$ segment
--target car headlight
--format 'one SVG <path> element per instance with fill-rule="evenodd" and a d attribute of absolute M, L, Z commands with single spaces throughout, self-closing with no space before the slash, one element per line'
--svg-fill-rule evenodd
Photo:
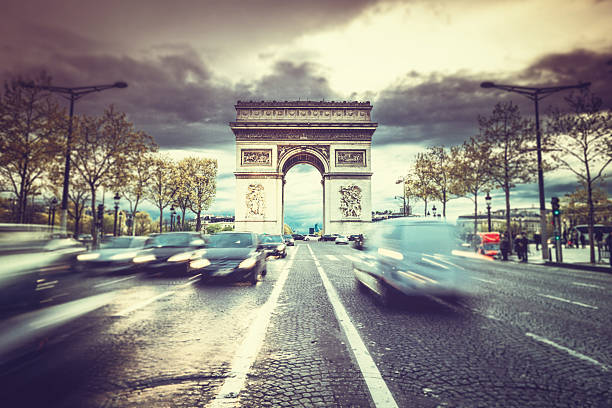
<path fill-rule="evenodd" d="M 246 269 L 247 269 L 251 268 L 255 266 L 257 262 L 257 259 L 255 258 L 248 258 L 244 260 L 239 264 L 239 268 Z"/>
<path fill-rule="evenodd" d="M 204 268 L 210 265 L 211 263 L 208 259 L 204 258 L 200 259 L 199 259 L 191 261 L 189 265 L 190 265 L 191 268 L 198 269 Z"/>
<path fill-rule="evenodd" d="M 400 261 L 404 259 L 403 255 L 399 252 L 384 248 L 379 248 L 378 250 L 378 254 L 382 256 L 388 257 Z"/>
<path fill-rule="evenodd" d="M 129 252 L 120 253 L 116 254 L 110 257 L 109 259 L 114 260 L 124 260 L 133 258 L 137 256 L 137 252 L 133 251 Z"/>
<path fill-rule="evenodd" d="M 77 260 L 80 261 L 85 261 L 94 260 L 98 258 L 99 258 L 100 254 L 98 253 L 83 253 L 85 254 L 81 254 L 77 255 Z"/>
<path fill-rule="evenodd" d="M 278 245 L 276 248 L 278 251 L 283 251 L 285 249 L 285 245 L 283 244 Z"/>
<path fill-rule="evenodd" d="M 191 252 L 183 252 L 185 253 L 181 253 L 171 256 L 172 257 L 168 258 L 168 262 L 181 262 L 189 260 L 192 256 L 193 253 Z"/>
<path fill-rule="evenodd" d="M 143 255 L 134 257 L 132 261 L 135 263 L 145 263 L 153 261 L 156 259 L 155 255 L 151 254 L 146 254 L 148 255 Z"/>

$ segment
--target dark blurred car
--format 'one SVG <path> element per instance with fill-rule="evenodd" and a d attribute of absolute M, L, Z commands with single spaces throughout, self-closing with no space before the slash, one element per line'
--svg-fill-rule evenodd
<path fill-rule="evenodd" d="M 288 234 L 287 234 L 283 236 L 285 243 L 288 246 L 295 246 L 295 241 L 292 235 Z"/>
<path fill-rule="evenodd" d="M 257 234 L 249 232 L 221 232 L 211 236 L 204 249 L 197 251 L 197 255 L 189 262 L 190 271 L 202 274 L 201 281 L 206 282 L 213 279 L 237 281 L 247 281 L 254 285 L 258 282 L 259 275 L 266 276 L 266 253 L 260 244 Z"/>
<path fill-rule="evenodd" d="M 119 237 L 113 237 L 102 242 L 99 249 L 78 255 L 75 269 L 80 272 L 97 273 L 130 272 L 136 271 L 139 265 L 133 262 L 134 258 L 139 255 L 141 250 L 143 249 L 148 237 L 130 236 L 123 236 Z"/>
<path fill-rule="evenodd" d="M 377 223 L 376 228 L 363 243 L 358 256 L 359 261 L 353 262 L 353 269 L 360 288 L 368 289 L 377 294 L 384 304 L 391 304 L 405 295 L 435 295 L 452 297 L 461 293 L 458 283 L 459 268 L 451 260 L 453 250 L 457 249 L 460 243 L 454 226 L 444 222 L 427 220 L 409 220 L 402 218 Z"/>
<path fill-rule="evenodd" d="M 277 256 L 284 258 L 287 256 L 286 245 L 283 236 L 280 235 L 270 234 L 259 235 L 260 241 L 260 245 L 268 255 Z"/>
<path fill-rule="evenodd" d="M 335 241 L 335 240 L 337 236 L 336 234 L 325 234 L 321 236 L 321 241 Z"/>
<path fill-rule="evenodd" d="M 205 246 L 205 241 L 202 235 L 198 232 L 168 232 L 170 233 L 155 234 L 150 236 L 145 243 L 144 248 L 137 256 L 133 258 L 133 262 L 139 265 L 145 273 L 177 274 L 186 274 L 190 270 L 189 265 L 190 261 L 197 258 L 196 251 Z"/>
<path fill-rule="evenodd" d="M 77 255 L 86 251 L 86 247 L 66 234 L 55 232 L 46 226 L 38 225 L 14 224 L 0 224 L 0 262 L 2 266 L 0 270 L 0 305 L 11 307 L 33 306 L 38 305 L 40 301 L 53 296 L 52 291 L 57 293 L 61 276 L 71 271 Z"/>
<path fill-rule="evenodd" d="M 354 241 L 358 239 L 359 239 L 361 234 L 352 234 L 347 237 L 349 241 Z"/>
<path fill-rule="evenodd" d="M 294 239 L 295 240 L 304 240 L 304 235 L 300 234 L 292 234 L 292 236 Z"/>

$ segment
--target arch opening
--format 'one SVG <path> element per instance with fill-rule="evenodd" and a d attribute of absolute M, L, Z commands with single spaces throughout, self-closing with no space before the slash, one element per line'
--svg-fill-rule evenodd
<path fill-rule="evenodd" d="M 324 194 L 323 187 L 319 173 L 310 163 L 297 163 L 287 170 L 289 172 L 284 174 L 282 208 L 283 220 L 283 224 L 288 226 L 296 233 L 308 234 L 310 228 L 321 230 L 323 229 L 324 214 Z"/>
<path fill-rule="evenodd" d="M 289 157 L 282 165 L 281 171 L 285 175 L 293 167 L 299 164 L 308 164 L 316 168 L 322 176 L 325 174 L 325 166 L 323 162 L 315 155 L 311 153 L 302 151 L 294 154 Z"/>

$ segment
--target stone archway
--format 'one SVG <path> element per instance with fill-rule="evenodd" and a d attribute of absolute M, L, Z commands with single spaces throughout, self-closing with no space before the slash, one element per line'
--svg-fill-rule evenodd
<path fill-rule="evenodd" d="M 304 101 L 282 102 L 240 102 L 236 103 L 237 118 L 230 126 L 236 138 L 236 201 L 235 224 L 237 230 L 247 230 L 263 233 L 283 233 L 284 176 L 291 167 L 304 163 L 314 166 L 321 173 L 323 188 L 323 226 L 325 233 L 342 233 L 346 234 L 363 232 L 363 223 L 371 223 L 371 139 L 377 125 L 370 120 L 372 105 L 368 102 L 322 102 Z"/>

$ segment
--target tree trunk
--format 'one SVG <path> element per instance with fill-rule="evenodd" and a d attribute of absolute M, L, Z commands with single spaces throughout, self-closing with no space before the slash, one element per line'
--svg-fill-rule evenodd
<path fill-rule="evenodd" d="M 478 231 L 477 224 L 478 224 L 477 207 L 478 209 L 477 200 L 477 191 L 474 195 L 475 212 L 474 213 L 474 235 L 476 235 Z"/>
<path fill-rule="evenodd" d="M 513 253 L 513 240 L 511 224 L 511 217 L 510 210 L 511 212 L 510 199 L 510 192 L 507 184 L 504 189 L 505 194 L 506 214 L 506 237 L 510 244 L 509 247 L 509 253 Z"/>
<path fill-rule="evenodd" d="M 95 194 L 95 190 L 92 186 L 91 191 L 91 203 L 92 217 L 91 234 L 93 239 L 92 243 L 92 247 L 96 249 L 98 240 L 96 228 L 97 222 L 97 214 L 95 202 L 96 197 Z"/>
<path fill-rule="evenodd" d="M 160 233 L 163 233 L 163 209 L 160 205 L 160 219 L 159 223 Z"/>
<path fill-rule="evenodd" d="M 182 208 L 181 210 L 182 210 L 181 228 L 182 231 L 185 231 L 185 220 L 186 208 Z"/>
<path fill-rule="evenodd" d="M 588 216 L 588 232 L 589 236 L 590 256 L 590 262 L 595 264 L 594 237 L 593 231 L 594 221 L 593 207 L 592 194 L 592 184 L 590 178 L 587 181 L 587 194 Z"/>
<path fill-rule="evenodd" d="M 201 210 L 198 210 L 196 214 L 196 231 L 199 232 L 200 232 L 201 228 Z"/>

